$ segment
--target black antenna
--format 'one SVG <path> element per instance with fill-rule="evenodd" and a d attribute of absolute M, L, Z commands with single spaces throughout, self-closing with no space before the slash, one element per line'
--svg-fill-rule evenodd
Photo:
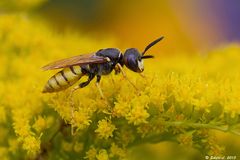
<path fill-rule="evenodd" d="M 143 59 L 154 58 L 154 56 L 152 55 L 147 55 L 140 57 Z"/>
<path fill-rule="evenodd" d="M 147 46 L 143 52 L 142 53 L 143 56 L 148 49 L 149 49 L 153 46 L 164 38 L 162 35 L 161 37 L 152 42 L 148 45 Z"/>

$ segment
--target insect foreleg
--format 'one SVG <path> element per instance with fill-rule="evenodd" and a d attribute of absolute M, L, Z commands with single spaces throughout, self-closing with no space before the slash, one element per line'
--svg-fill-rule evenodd
<path fill-rule="evenodd" d="M 126 78 L 126 74 L 123 69 L 121 65 L 122 64 L 117 63 L 115 68 L 118 70 L 120 70 L 124 78 Z"/>
<path fill-rule="evenodd" d="M 118 65 L 115 65 L 114 69 L 115 71 L 115 75 L 119 74 L 121 71 Z"/>
<path fill-rule="evenodd" d="M 126 74 L 123 69 L 121 65 L 121 64 L 118 63 L 116 64 L 119 69 L 122 73 L 123 76 L 134 88 L 139 92 L 138 88 L 133 84 L 134 83 L 130 81 L 126 75 Z"/>
<path fill-rule="evenodd" d="M 143 78 L 146 78 L 146 76 L 142 73 L 138 74 Z"/>

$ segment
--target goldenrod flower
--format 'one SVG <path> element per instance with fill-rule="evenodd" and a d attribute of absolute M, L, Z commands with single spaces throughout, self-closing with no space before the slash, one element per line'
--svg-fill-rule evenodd
<path fill-rule="evenodd" d="M 98 121 L 98 128 L 94 131 L 97 133 L 100 139 L 101 138 L 108 139 L 109 137 L 113 137 L 113 133 L 115 129 L 116 131 L 116 129 L 115 125 L 112 124 L 110 120 L 103 119 L 103 120 Z"/>
<path fill-rule="evenodd" d="M 86 152 L 86 156 L 83 158 L 90 160 L 95 160 L 97 155 L 97 150 L 93 147 L 92 147 Z"/>
<path fill-rule="evenodd" d="M 126 114 L 127 116 L 127 114 L 130 110 L 130 106 L 127 102 L 123 102 L 119 101 L 120 102 L 115 102 L 115 105 L 114 106 L 112 115 L 115 117 L 119 117 L 117 118 L 121 117 L 124 117 Z"/>
<path fill-rule="evenodd" d="M 118 146 L 114 143 L 111 144 L 111 145 L 109 157 L 118 157 L 122 159 L 122 158 L 126 157 L 126 151 Z"/>
<path fill-rule="evenodd" d="M 150 116 L 146 109 L 142 106 L 140 105 L 136 105 L 136 107 L 135 105 L 127 115 L 126 118 L 127 119 L 129 123 L 133 123 L 134 125 L 138 125 L 142 123 L 147 123 L 147 118 Z"/>
<path fill-rule="evenodd" d="M 80 130 L 84 129 L 90 125 L 91 121 L 89 116 L 85 113 L 81 111 L 76 112 L 75 110 L 74 115 L 73 122 L 73 126 L 75 126 Z"/>
<path fill-rule="evenodd" d="M 19 15 L 13 13 L 0 15 L 0 113 L 0 159 L 40 159 L 45 156 L 51 159 L 57 159 L 61 156 L 66 159 L 72 158 L 95 160 L 120 159 L 128 159 L 128 152 L 130 148 L 141 144 L 152 143 L 159 143 L 163 141 L 176 141 L 183 145 L 198 149 L 205 154 L 220 155 L 224 151 L 223 147 L 217 144 L 217 140 L 209 135 L 212 129 L 239 135 L 240 96 L 240 87 L 239 83 L 240 75 L 239 69 L 240 65 L 240 45 L 232 45 L 209 52 L 205 58 L 196 55 L 192 57 L 181 55 L 156 59 L 157 63 L 146 62 L 145 78 L 124 68 L 128 77 L 137 88 L 132 87 L 121 75 L 110 75 L 103 78 L 100 85 L 106 98 L 102 100 L 93 82 L 84 88 L 78 90 L 70 97 L 71 87 L 61 92 L 50 94 L 42 94 L 41 89 L 49 77 L 57 71 L 41 72 L 39 68 L 51 60 L 68 57 L 79 53 L 76 52 L 86 53 L 97 50 L 103 46 L 114 46 L 114 40 L 110 39 L 98 41 L 79 34 L 67 33 L 60 36 L 54 33 L 42 23 L 33 20 L 25 14 Z M 75 135 L 71 135 L 70 127 L 76 129 Z M 83 78 L 79 81 L 84 81 L 88 77 Z M 82 45 L 79 51 L 79 44 Z"/>
<path fill-rule="evenodd" d="M 27 151 L 29 155 L 33 156 L 33 157 L 37 155 L 40 151 L 40 138 L 35 139 L 37 138 L 34 137 L 32 136 L 29 136 L 25 137 L 25 138 L 21 140 L 23 144 L 23 149 Z"/>
<path fill-rule="evenodd" d="M 97 160 L 109 160 L 109 157 L 107 151 L 105 149 L 101 149 L 97 155 L 96 156 Z"/>
<path fill-rule="evenodd" d="M 43 131 L 43 130 L 47 128 L 47 124 L 46 121 L 43 117 L 39 116 L 38 117 L 33 126 L 32 127 L 39 133 Z"/>

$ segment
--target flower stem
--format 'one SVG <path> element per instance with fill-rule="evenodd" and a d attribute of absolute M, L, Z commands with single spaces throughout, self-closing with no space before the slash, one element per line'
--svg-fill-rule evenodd
<path fill-rule="evenodd" d="M 216 124 L 206 123 L 208 124 L 200 123 L 195 123 L 183 121 L 177 121 L 169 122 L 165 121 L 167 122 L 161 122 L 165 125 L 170 126 L 179 126 L 186 127 L 201 128 L 205 128 L 218 130 L 224 132 L 228 132 L 238 135 L 240 135 L 240 133 L 235 131 L 233 131 L 228 127 L 230 126 L 219 126 Z"/>

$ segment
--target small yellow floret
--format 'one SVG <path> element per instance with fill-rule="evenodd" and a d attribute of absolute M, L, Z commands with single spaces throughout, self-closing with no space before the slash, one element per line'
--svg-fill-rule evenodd
<path fill-rule="evenodd" d="M 40 139 L 36 139 L 36 138 L 32 136 L 27 136 L 29 137 L 25 137 L 23 140 L 23 149 L 27 151 L 28 155 L 32 156 L 36 156 L 40 151 Z"/>
<path fill-rule="evenodd" d="M 97 151 L 94 147 L 92 147 L 86 152 L 86 157 L 85 155 L 84 159 L 92 160 L 95 160 L 96 159 Z"/>
<path fill-rule="evenodd" d="M 108 156 L 112 157 L 116 157 L 115 156 L 122 158 L 124 158 L 126 155 L 126 151 L 118 146 L 114 143 L 112 143 L 110 150 L 110 155 Z"/>
<path fill-rule="evenodd" d="M 109 160 L 109 157 L 107 151 L 105 149 L 101 149 L 97 155 L 97 157 L 96 155 L 97 160 Z"/>
<path fill-rule="evenodd" d="M 138 125 L 143 123 L 147 123 L 147 118 L 150 116 L 148 112 L 141 106 L 135 106 L 128 114 L 126 118 L 127 119 L 129 123 L 133 123 L 134 125 Z"/>
<path fill-rule="evenodd" d="M 79 111 L 77 112 L 76 110 L 74 113 L 73 123 L 74 121 L 73 126 L 75 126 L 80 130 L 84 129 L 90 125 L 91 121 L 89 118 L 90 118 L 86 113 Z"/>
<path fill-rule="evenodd" d="M 47 128 L 46 120 L 41 116 L 38 116 L 38 118 L 35 122 L 33 126 L 34 129 L 39 133 L 43 131 L 43 130 Z"/>
<path fill-rule="evenodd" d="M 109 121 L 105 119 L 98 121 L 98 128 L 94 131 L 99 134 L 97 135 L 101 138 L 108 139 L 108 138 L 113 136 L 113 131 L 116 130 L 115 124 L 114 126 L 110 121 Z"/>

